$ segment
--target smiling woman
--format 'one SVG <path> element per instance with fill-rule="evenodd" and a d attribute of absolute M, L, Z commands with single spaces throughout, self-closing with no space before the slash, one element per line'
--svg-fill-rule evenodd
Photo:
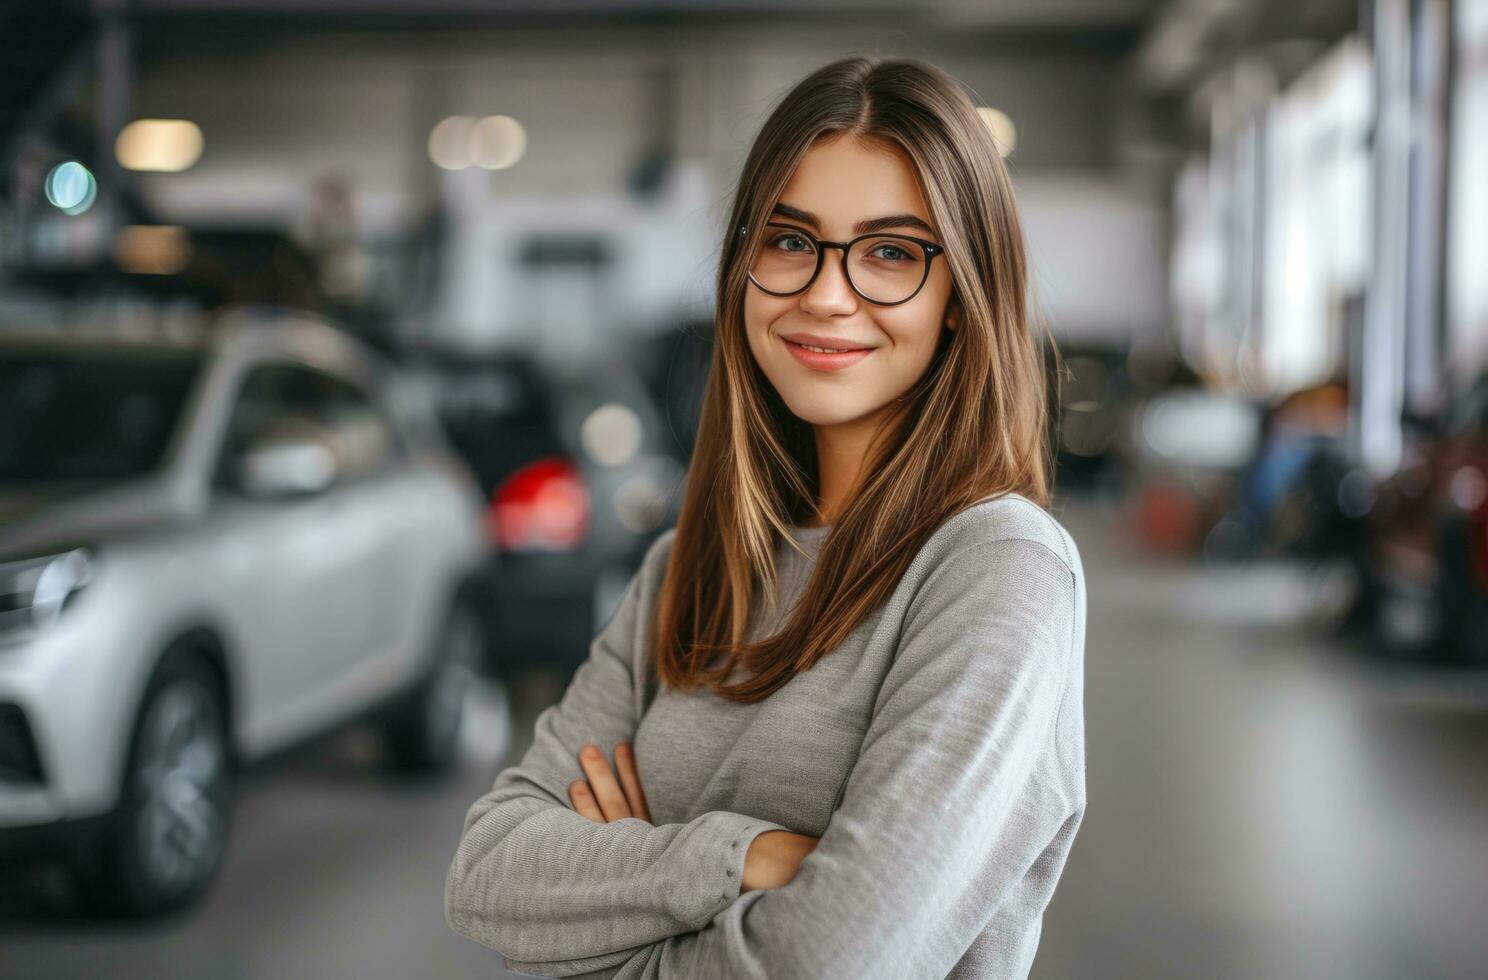
<path fill-rule="evenodd" d="M 795 417 L 812 424 L 817 444 L 820 509 L 827 520 L 841 509 L 866 462 L 871 438 L 900 409 L 904 393 L 926 374 L 944 330 L 953 329 L 958 313 L 947 309 L 953 284 L 947 263 L 933 261 L 944 249 L 935 241 L 906 237 L 912 228 L 938 238 L 908 155 L 893 144 L 844 135 L 819 140 L 804 156 L 776 203 L 753 262 L 744 302 L 745 327 L 754 358 Z M 841 248 L 842 263 L 823 262 L 825 244 Z M 857 235 L 850 243 L 819 241 L 815 233 L 833 238 Z M 803 344 L 851 353 L 818 353 Z"/>
<path fill-rule="evenodd" d="M 1031 968 L 1047 906 L 1085 811 L 1083 664 L 1086 601 L 1083 568 L 1072 537 L 1046 509 L 1050 498 L 1043 359 L 1026 317 L 1024 245 L 1010 185 L 990 132 L 960 86 L 936 68 L 914 61 L 853 58 L 827 65 L 798 84 L 767 119 L 747 157 L 721 253 L 713 365 L 678 526 L 659 536 L 560 702 L 538 715 L 532 749 L 470 808 L 446 885 L 446 913 L 452 928 L 503 953 L 509 967 L 538 975 L 614 977 L 1023 977 Z"/>

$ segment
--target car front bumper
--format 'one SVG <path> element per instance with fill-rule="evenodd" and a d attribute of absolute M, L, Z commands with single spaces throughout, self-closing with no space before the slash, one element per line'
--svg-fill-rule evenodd
<path fill-rule="evenodd" d="M 110 610 L 108 598 L 96 584 L 81 594 L 54 624 L 28 636 L 0 638 L 0 705 L 9 706 L 5 750 L 13 763 L 21 740 L 29 740 L 35 765 L 0 768 L 0 832 L 95 816 L 110 810 L 116 802 L 135 690 L 128 667 L 131 658 L 117 645 L 131 635 L 125 610 Z"/>

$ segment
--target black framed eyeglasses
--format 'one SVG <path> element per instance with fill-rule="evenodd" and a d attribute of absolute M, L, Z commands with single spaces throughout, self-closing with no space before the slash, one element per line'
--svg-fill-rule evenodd
<path fill-rule="evenodd" d="M 797 226 L 773 222 L 766 224 L 749 271 L 749 279 L 759 289 L 774 296 L 797 295 L 810 287 L 819 273 L 827 247 L 841 249 L 844 274 L 854 292 L 868 302 L 883 306 L 901 305 L 916 296 L 927 280 L 933 259 L 944 252 L 943 245 L 913 236 L 877 232 L 861 235 L 847 242 L 824 241 Z M 747 227 L 739 228 L 740 236 L 747 236 Z"/>

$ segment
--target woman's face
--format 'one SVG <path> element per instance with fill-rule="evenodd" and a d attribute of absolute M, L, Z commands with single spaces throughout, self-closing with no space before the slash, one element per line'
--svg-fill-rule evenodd
<path fill-rule="evenodd" d="M 817 427 L 875 423 L 925 373 L 944 328 L 953 285 L 944 255 L 931 261 L 928 279 L 913 299 L 896 306 L 876 306 L 855 293 L 843 274 L 841 249 L 827 248 L 817 277 L 805 291 L 791 296 L 774 296 L 748 283 L 744 305 L 746 333 L 755 360 L 795 415 Z M 904 223 L 874 230 L 942 241 L 922 197 L 912 163 L 899 147 L 840 136 L 811 147 L 779 197 L 771 222 L 797 227 L 821 239 L 846 242 L 858 235 L 857 224 L 886 216 L 906 216 Z M 873 348 L 866 356 L 835 370 L 802 362 L 784 336 L 803 332 L 842 342 L 836 346 Z M 771 228 L 758 232 L 763 242 L 783 229 Z M 787 248 L 802 249 L 799 240 L 789 241 Z"/>

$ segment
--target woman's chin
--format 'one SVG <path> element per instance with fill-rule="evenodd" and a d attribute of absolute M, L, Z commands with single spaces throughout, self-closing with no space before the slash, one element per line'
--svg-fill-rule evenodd
<path fill-rule="evenodd" d="M 826 399 L 798 399 L 785 398 L 786 402 L 796 417 L 814 426 L 825 427 L 841 425 L 860 421 L 876 413 L 881 406 L 864 404 L 842 405 L 840 400 L 834 403 Z"/>

